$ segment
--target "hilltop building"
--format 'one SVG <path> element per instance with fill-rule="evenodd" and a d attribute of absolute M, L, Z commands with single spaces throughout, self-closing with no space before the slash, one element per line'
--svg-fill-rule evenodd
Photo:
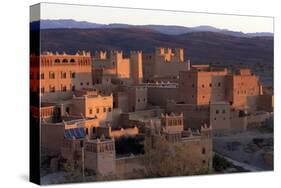
<path fill-rule="evenodd" d="M 144 53 L 142 57 L 143 61 L 143 75 L 145 82 L 152 81 L 160 79 L 163 80 L 163 79 L 174 80 L 179 77 L 179 71 L 181 71 L 188 70 L 189 66 L 189 61 L 186 61 L 184 57 L 184 50 L 181 48 L 166 48 L 158 47 L 160 48 L 156 48 L 154 53 Z"/>

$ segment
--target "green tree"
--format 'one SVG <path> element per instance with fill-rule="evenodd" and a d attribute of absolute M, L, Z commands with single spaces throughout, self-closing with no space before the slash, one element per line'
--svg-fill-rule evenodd
<path fill-rule="evenodd" d="M 164 137 L 160 137 L 155 145 L 154 143 L 152 148 L 150 142 L 145 142 L 145 153 L 143 159 L 143 164 L 145 169 L 144 174 L 145 177 L 160 177 L 177 176 L 181 176 L 199 174 L 205 174 L 209 172 L 207 165 L 202 165 L 201 160 L 198 160 L 198 152 L 191 148 L 185 144 L 181 143 L 169 143 Z"/>

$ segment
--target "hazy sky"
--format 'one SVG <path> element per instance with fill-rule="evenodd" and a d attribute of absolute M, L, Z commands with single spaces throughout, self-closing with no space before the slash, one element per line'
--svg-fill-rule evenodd
<path fill-rule="evenodd" d="M 77 5 L 56 4 L 42 3 L 41 6 L 41 19 L 73 19 L 79 21 L 85 21 L 104 24 L 115 23 L 119 23 L 139 25 L 153 24 L 160 25 L 176 25 L 190 27 L 203 25 L 207 25 L 223 29 L 227 29 L 235 31 L 250 32 L 273 32 L 273 17 L 247 16 L 229 15 L 186 12 L 177 12 L 157 10 L 157 11 L 138 9 L 129 9 L 119 8 L 101 7 Z"/>

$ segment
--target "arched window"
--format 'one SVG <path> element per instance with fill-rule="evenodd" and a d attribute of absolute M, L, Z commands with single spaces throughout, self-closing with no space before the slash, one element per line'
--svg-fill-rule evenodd
<path fill-rule="evenodd" d="M 60 63 L 60 60 L 59 59 L 55 59 L 55 63 Z"/>
<path fill-rule="evenodd" d="M 75 59 L 71 59 L 70 62 L 73 63 L 75 62 Z"/>
<path fill-rule="evenodd" d="M 64 60 L 61 62 L 66 63 L 69 61 L 67 59 L 62 59 Z"/>

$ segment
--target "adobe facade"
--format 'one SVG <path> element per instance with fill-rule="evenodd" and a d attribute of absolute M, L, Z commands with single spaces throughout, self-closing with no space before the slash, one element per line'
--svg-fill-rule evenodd
<path fill-rule="evenodd" d="M 180 98 L 179 100 L 189 104 L 203 105 L 208 104 L 212 101 L 224 101 L 225 99 L 226 85 L 225 80 L 225 76 L 228 74 L 227 69 L 223 68 L 224 69 L 215 69 L 207 65 L 205 66 L 194 65 L 190 71 L 181 71 L 179 77 L 179 92 Z M 188 93 L 188 95 L 184 94 Z"/>
<path fill-rule="evenodd" d="M 92 81 L 91 66 L 92 62 L 91 57 L 89 52 L 82 51 L 77 53 L 74 55 L 62 54 L 47 52 L 40 55 L 40 57 L 31 57 L 32 61 L 36 61 L 36 63 L 40 63 L 40 71 L 35 66 L 34 69 L 31 65 L 30 75 L 31 84 L 31 90 L 40 92 L 40 97 L 43 102 L 51 102 L 71 98 L 73 91 L 85 88 L 92 88 Z M 40 80 L 40 82 L 37 81 Z"/>
<path fill-rule="evenodd" d="M 180 72 L 179 85 L 179 92 L 180 98 L 178 100 L 188 104 L 205 105 L 213 102 L 228 101 L 233 108 L 242 107 L 240 108 L 246 107 L 256 109 L 258 104 L 258 100 L 259 96 L 263 95 L 262 86 L 259 80 L 258 76 L 252 74 L 250 69 L 241 69 L 234 74 L 229 72 L 226 68 L 215 67 L 211 67 L 208 65 L 193 65 L 190 71 L 184 71 Z M 186 92 L 189 95 L 185 95 Z"/>

